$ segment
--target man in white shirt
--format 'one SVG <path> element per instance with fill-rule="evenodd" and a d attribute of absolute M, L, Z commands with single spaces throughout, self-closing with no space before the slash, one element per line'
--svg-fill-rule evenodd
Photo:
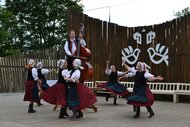
<path fill-rule="evenodd" d="M 64 46 L 64 49 L 67 55 L 68 69 L 68 70 L 72 70 L 74 69 L 72 63 L 75 58 L 74 56 L 78 55 L 78 50 L 79 52 L 78 47 L 79 49 L 78 45 L 80 41 L 80 46 L 84 47 L 86 46 L 86 42 L 85 42 L 81 33 L 80 32 L 79 37 L 77 40 L 75 36 L 75 32 L 74 30 L 70 30 L 69 36 L 69 40 L 67 41 L 66 42 Z"/>

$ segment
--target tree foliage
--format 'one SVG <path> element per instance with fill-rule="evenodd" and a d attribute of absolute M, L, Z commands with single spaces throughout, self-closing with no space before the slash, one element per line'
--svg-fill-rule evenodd
<path fill-rule="evenodd" d="M 10 31 L 11 28 L 12 30 L 16 28 L 16 23 L 13 16 L 11 12 L 7 11 L 5 7 L 0 6 L 0 56 L 4 56 L 11 55 L 19 53 L 19 50 L 15 47 L 13 42 L 12 39 L 12 35 Z"/>
<path fill-rule="evenodd" d="M 0 41 L 4 43 L 6 42 L 20 52 L 24 52 L 28 50 L 34 50 L 38 49 L 38 50 L 51 47 L 55 45 L 57 45 L 63 43 L 66 37 L 66 24 L 66 15 L 68 10 L 71 9 L 75 9 L 80 12 L 84 11 L 83 10 L 83 6 L 79 4 L 79 0 L 74 0 L 76 1 L 70 0 L 6 0 L 5 2 L 5 6 L 4 11 L 0 10 L 2 15 L 6 17 L 2 20 L 5 20 L 3 25 L 2 27 L 2 22 L 0 22 L 0 29 L 2 29 L 0 33 L 0 37 L 2 33 L 4 35 L 2 36 Z"/>
<path fill-rule="evenodd" d="M 187 7 L 182 10 L 174 13 L 174 17 L 175 16 L 178 18 L 182 17 L 190 13 L 190 8 L 188 7 Z"/>

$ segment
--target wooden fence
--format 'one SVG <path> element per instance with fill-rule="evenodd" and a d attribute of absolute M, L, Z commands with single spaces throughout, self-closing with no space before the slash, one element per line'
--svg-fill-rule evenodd
<path fill-rule="evenodd" d="M 30 51 L 24 54 L 20 54 L 15 56 L 5 57 L 0 57 L 0 92 L 23 92 L 24 88 L 24 84 L 26 80 L 27 71 L 24 68 L 30 58 L 34 59 L 36 62 L 36 63 L 41 61 L 44 65 L 46 68 L 51 69 L 57 70 L 52 72 L 47 75 L 47 79 L 57 79 L 57 74 L 58 70 L 57 66 L 57 60 L 58 60 L 65 57 L 65 55 L 62 44 L 61 46 L 54 47 L 49 49 L 37 51 Z"/>
<path fill-rule="evenodd" d="M 84 37 L 87 43 L 87 47 L 91 50 L 92 54 L 91 58 L 91 62 L 94 68 L 94 76 L 92 80 L 106 80 L 108 79 L 104 72 L 106 64 L 106 60 L 108 59 L 112 62 L 110 63 L 116 65 L 117 70 L 124 70 L 121 65 L 122 57 L 122 51 L 125 47 L 129 49 L 124 51 L 127 58 L 126 53 L 132 54 L 137 48 L 141 50 L 138 57 L 128 58 L 132 61 L 136 58 L 138 60 L 129 66 L 135 66 L 138 61 L 144 61 L 150 68 L 150 72 L 156 75 L 161 75 L 165 78 L 164 82 L 190 82 L 190 49 L 190 15 L 188 15 L 179 19 L 175 19 L 171 21 L 156 25 L 136 27 L 126 27 L 92 18 L 85 15 L 72 11 L 68 13 L 67 26 L 67 30 L 74 29 L 78 34 L 80 26 L 80 22 L 84 23 L 85 29 L 85 33 Z M 16 92 L 23 91 L 24 87 L 24 83 L 26 78 L 26 72 L 24 69 L 24 65 L 26 65 L 28 59 L 31 58 L 35 59 L 37 62 L 40 61 L 44 62 L 44 66 L 51 69 L 57 67 L 57 60 L 66 56 L 63 49 L 63 45 L 62 45 L 45 50 L 41 51 L 31 51 L 27 53 L 15 56 L 7 57 L 0 58 L 0 92 Z M 149 52 L 151 48 L 163 55 L 168 48 L 167 58 L 158 64 L 155 64 L 150 58 Z M 54 73 L 50 73 L 47 78 L 50 79 L 56 79 L 58 74 Z M 157 56 L 152 54 L 153 60 L 159 61 L 159 54 Z M 131 78 L 126 80 L 131 81 Z M 133 56 L 137 56 L 137 52 L 136 54 Z M 166 64 L 168 61 L 168 65 Z"/>

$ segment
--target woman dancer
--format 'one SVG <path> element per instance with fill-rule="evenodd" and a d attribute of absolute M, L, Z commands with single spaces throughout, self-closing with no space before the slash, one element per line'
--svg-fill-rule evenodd
<path fill-rule="evenodd" d="M 113 93 L 114 99 L 114 100 L 113 104 L 116 105 L 117 105 L 117 95 L 123 96 L 128 94 L 129 93 L 126 87 L 122 85 L 122 84 L 118 82 L 118 78 L 120 79 L 127 74 L 127 72 L 123 72 L 117 71 L 114 65 L 111 65 L 109 69 L 109 61 L 107 61 L 107 64 L 105 72 L 108 76 L 109 74 L 109 81 L 105 83 L 99 84 L 98 83 L 97 87 L 105 88 L 108 91 Z M 108 99 L 112 96 L 108 95 L 106 97 L 106 101 L 108 101 Z"/>
<path fill-rule="evenodd" d="M 63 60 L 65 59 L 61 59 L 58 61 L 59 71 L 58 76 L 58 80 L 56 84 L 49 88 L 41 94 L 41 98 L 45 101 L 49 103 L 57 106 L 60 105 L 61 107 L 60 114 L 59 112 L 59 116 L 60 120 L 62 118 L 67 118 L 70 116 L 67 113 L 67 101 L 68 89 L 66 81 L 65 82 L 64 77 L 69 76 L 69 71 L 67 69 L 67 61 Z"/>
<path fill-rule="evenodd" d="M 154 117 L 154 113 L 151 107 L 153 105 L 154 101 L 154 97 L 148 86 L 147 81 L 163 80 L 163 77 L 160 76 L 154 77 L 155 76 L 151 74 L 146 71 L 146 65 L 144 63 L 138 62 L 136 68 L 132 68 L 125 64 L 125 62 L 123 62 L 123 63 L 125 67 L 129 72 L 133 73 L 133 76 L 135 76 L 135 82 L 133 90 L 133 93 L 127 98 L 128 102 L 128 104 L 132 105 L 136 107 L 136 114 L 132 117 L 137 118 L 141 117 L 140 116 L 140 108 L 141 106 L 145 106 L 150 114 L 149 117 L 150 119 L 153 115 Z"/>
<path fill-rule="evenodd" d="M 38 77 L 42 82 L 41 87 L 41 88 L 44 92 L 48 87 L 49 89 L 49 87 L 46 80 L 45 75 L 47 75 L 50 71 L 47 69 L 43 68 L 43 66 L 42 62 L 38 62 L 36 66 L 37 67 Z M 39 99 L 37 103 L 39 107 L 40 106 L 44 104 L 41 104 L 41 99 L 39 96 Z"/>
<path fill-rule="evenodd" d="M 81 65 L 81 60 L 79 59 L 75 59 L 73 62 L 73 64 L 74 70 L 71 71 L 69 79 L 67 76 L 65 79 L 67 82 L 68 80 L 69 89 L 68 100 L 68 104 L 69 108 L 73 111 L 73 115 L 70 117 L 73 119 L 83 118 L 83 114 L 81 110 L 89 107 L 95 104 L 97 100 L 95 94 L 88 88 L 83 84 L 79 82 L 79 77 L 80 79 L 81 74 L 80 70 L 84 68 Z"/>
<path fill-rule="evenodd" d="M 33 109 L 33 103 L 38 101 L 39 99 L 38 92 L 41 91 L 41 87 L 39 85 L 41 84 L 41 80 L 38 77 L 37 69 L 34 67 L 35 63 L 36 62 L 32 59 L 31 58 L 28 62 L 28 65 L 24 67 L 28 70 L 27 76 L 27 80 L 25 86 L 25 90 L 24 101 L 28 101 L 30 102 L 29 104 L 28 113 L 33 113 L 37 112 Z"/>

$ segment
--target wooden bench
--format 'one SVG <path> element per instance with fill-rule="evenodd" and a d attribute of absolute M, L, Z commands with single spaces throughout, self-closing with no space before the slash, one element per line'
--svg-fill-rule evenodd
<path fill-rule="evenodd" d="M 179 102 L 179 95 L 190 95 L 190 84 L 188 83 L 180 83 L 177 85 L 177 89 L 174 94 L 174 100 L 175 104 L 177 102 Z"/>

